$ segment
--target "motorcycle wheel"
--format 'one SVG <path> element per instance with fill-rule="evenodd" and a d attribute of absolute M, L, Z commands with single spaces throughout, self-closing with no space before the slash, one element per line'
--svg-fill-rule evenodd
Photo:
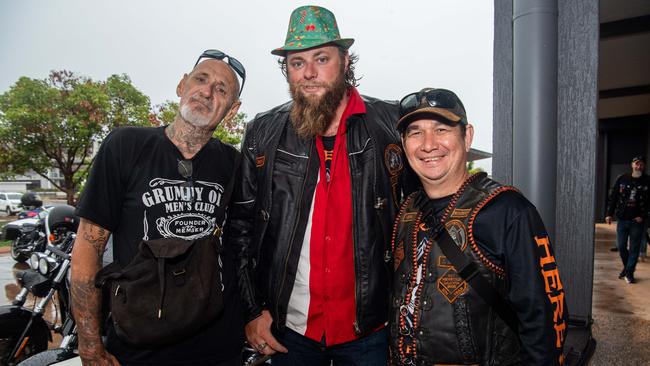
<path fill-rule="evenodd" d="M 48 345 L 48 336 L 45 332 L 34 329 L 27 343 L 20 354 L 19 358 L 8 363 L 5 362 L 5 360 L 13 348 L 24 329 L 9 329 L 0 325 L 0 366 L 13 366 L 35 354 L 46 350 Z"/>
<path fill-rule="evenodd" d="M 27 255 L 23 253 L 18 251 L 17 248 L 18 245 L 21 237 L 19 236 L 13 240 L 11 244 L 11 257 L 16 261 L 21 263 L 26 261 L 29 257 Z"/>

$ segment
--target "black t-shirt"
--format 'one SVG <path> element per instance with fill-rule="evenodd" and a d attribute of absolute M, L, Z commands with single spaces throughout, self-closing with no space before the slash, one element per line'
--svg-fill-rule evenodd
<path fill-rule="evenodd" d="M 639 200 L 643 197 L 643 193 L 648 190 L 648 183 L 646 179 L 642 176 L 640 177 L 631 177 L 629 184 L 626 188 L 629 189 L 629 195 L 621 218 L 627 220 L 632 220 L 638 217 L 645 218 L 645 214 L 642 210 Z"/>
<path fill-rule="evenodd" d="M 324 149 L 325 160 L 326 176 L 328 181 L 330 180 L 330 176 L 331 166 L 336 137 L 336 135 L 331 136 L 321 136 L 322 140 Z"/>
<path fill-rule="evenodd" d="M 167 237 L 176 237 L 190 240 L 210 234 L 217 224 L 222 225 L 225 217 L 215 217 L 217 209 L 222 203 L 222 195 L 234 172 L 234 162 L 238 152 L 233 148 L 222 143 L 217 139 L 212 139 L 191 159 L 192 173 L 190 178 L 186 171 L 179 172 L 179 161 L 185 160 L 176 147 L 164 134 L 164 127 L 156 128 L 125 127 L 117 129 L 106 137 L 96 157 L 84 191 L 77 206 L 77 214 L 111 231 L 113 235 L 113 249 L 115 261 L 125 267 L 137 253 L 139 241 Z M 139 349 L 121 342 L 112 329 L 108 329 L 107 349 L 120 360 L 133 364 L 163 365 L 168 364 L 213 364 L 218 361 L 236 357 L 243 343 L 243 322 L 239 302 L 233 259 L 227 252 L 222 255 L 225 309 L 218 319 L 182 342 L 158 349 Z"/>

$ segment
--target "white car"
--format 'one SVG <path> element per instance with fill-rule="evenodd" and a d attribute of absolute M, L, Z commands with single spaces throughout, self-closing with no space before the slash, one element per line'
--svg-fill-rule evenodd
<path fill-rule="evenodd" d="M 7 215 L 12 215 L 19 212 L 22 209 L 19 207 L 21 204 L 21 198 L 22 194 L 14 192 L 0 192 L 0 211 L 3 211 L 7 213 Z"/>

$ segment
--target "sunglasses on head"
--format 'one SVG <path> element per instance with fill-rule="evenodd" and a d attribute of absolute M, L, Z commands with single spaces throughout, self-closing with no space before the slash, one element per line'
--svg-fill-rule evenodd
<path fill-rule="evenodd" d="M 179 173 L 186 181 L 180 186 L 189 188 L 190 194 L 189 201 L 193 203 L 195 201 L 194 192 L 194 187 L 192 178 L 193 172 L 193 166 L 191 160 L 179 160 L 177 168 Z"/>
<path fill-rule="evenodd" d="M 226 59 L 227 64 L 242 78 L 242 82 L 239 93 L 240 96 L 245 83 L 246 75 L 245 69 L 243 65 L 236 59 L 219 50 L 211 49 L 212 50 L 207 50 L 202 53 L 197 60 L 194 66 L 195 68 L 203 58 L 209 58 L 218 60 L 222 60 Z"/>
<path fill-rule="evenodd" d="M 404 116 L 416 110 L 426 106 L 422 104 L 424 103 L 428 104 L 428 107 L 433 107 L 451 110 L 452 111 L 463 111 L 464 115 L 464 107 L 462 103 L 454 93 L 445 89 L 425 89 L 420 91 L 409 94 L 402 98 L 399 105 L 400 109 L 400 116 Z"/>

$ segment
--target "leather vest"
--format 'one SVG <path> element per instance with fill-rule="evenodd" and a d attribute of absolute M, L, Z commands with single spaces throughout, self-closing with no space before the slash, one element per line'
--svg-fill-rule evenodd
<path fill-rule="evenodd" d="M 420 227 L 430 225 L 423 217 L 422 209 L 429 199 L 424 192 L 420 191 L 410 195 L 402 205 L 395 226 L 392 245 L 395 274 L 393 283 L 390 319 L 391 345 L 391 361 L 396 365 L 504 365 L 518 365 L 520 347 L 517 335 L 501 320 L 493 309 L 461 278 L 436 243 L 435 228 L 429 228 L 429 241 L 424 250 L 424 267 L 419 285 L 414 289 L 414 265 L 418 265 L 413 255 Z M 478 173 L 468 178 L 449 203 L 440 220 L 428 220 L 441 222 L 459 247 L 479 265 L 481 275 L 487 278 L 502 295 L 506 291 L 505 270 L 483 254 L 473 235 L 473 224 L 481 208 L 503 191 L 515 189 L 500 184 L 488 178 L 485 173 Z M 404 315 L 411 296 L 415 298 L 415 309 L 412 316 L 413 326 L 406 326 Z"/>

